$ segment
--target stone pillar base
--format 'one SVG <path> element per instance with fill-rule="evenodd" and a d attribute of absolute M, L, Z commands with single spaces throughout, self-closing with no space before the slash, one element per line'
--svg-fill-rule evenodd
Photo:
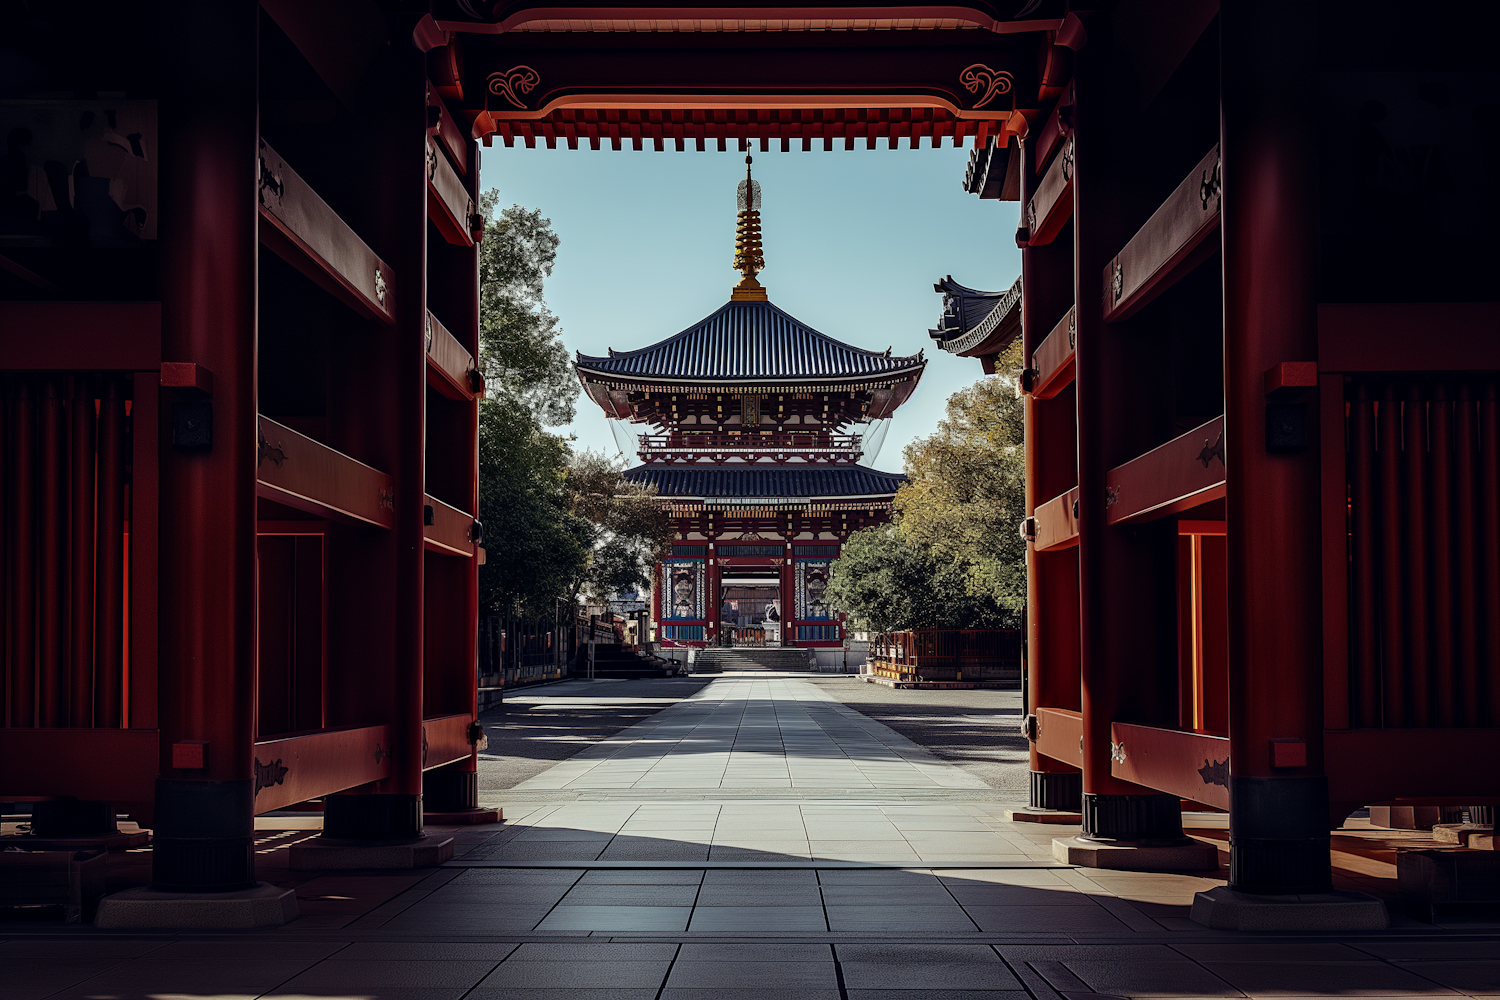
<path fill-rule="evenodd" d="M 1295 895 L 1267 895 L 1238 892 L 1225 886 L 1197 893 L 1190 914 L 1194 922 L 1218 930 L 1253 931 L 1336 931 L 1385 929 L 1389 924 L 1389 916 L 1383 901 L 1369 894 L 1345 891 Z"/>
<path fill-rule="evenodd" d="M 214 929 L 240 929 L 280 926 L 298 917 L 299 911 L 295 891 L 259 882 L 254 888 L 222 893 L 183 893 L 159 891 L 147 888 L 134 888 L 106 897 L 100 901 L 94 923 L 95 927 L 119 929 L 175 928 Z"/>
<path fill-rule="evenodd" d="M 1083 819 L 1081 813 L 1074 811 L 1047 809 L 1024 808 L 1022 809 L 1008 809 L 1004 811 L 1004 818 L 1010 821 L 1045 824 L 1070 825 L 1079 825 Z"/>
<path fill-rule="evenodd" d="M 499 808 L 477 808 L 449 811 L 425 811 L 423 815 L 424 826 L 435 825 L 472 825 L 498 823 L 503 822 L 503 810 Z"/>
<path fill-rule="evenodd" d="M 435 867 L 452 858 L 454 850 L 452 837 L 443 839 L 429 838 L 405 842 L 364 842 L 338 839 L 318 838 L 289 847 L 289 867 L 294 870 L 405 869 Z"/>
<path fill-rule="evenodd" d="M 1165 841 L 1098 841 L 1074 837 L 1053 839 L 1052 854 L 1057 861 L 1079 866 L 1113 870 L 1191 872 L 1219 870 L 1218 849 L 1212 845 L 1188 838 Z"/>

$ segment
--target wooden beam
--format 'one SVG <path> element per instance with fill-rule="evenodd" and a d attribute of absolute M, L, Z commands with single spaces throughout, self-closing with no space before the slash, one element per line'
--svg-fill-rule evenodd
<path fill-rule="evenodd" d="M 1500 756 L 1500 728 L 1479 729 L 1363 729 L 1324 732 L 1325 771 L 1329 781 L 1329 795 L 1331 802 L 1364 804 L 1414 797 L 1444 797 L 1455 803 L 1500 796 L 1500 769 L 1492 765 Z"/>
<path fill-rule="evenodd" d="M 438 147 L 437 141 L 429 135 L 427 145 L 428 215 L 446 241 L 455 245 L 472 246 L 474 241 L 470 229 L 470 218 L 474 212 L 474 204 L 462 179 Z"/>
<path fill-rule="evenodd" d="M 1500 301 L 1466 303 L 1404 303 L 1322 304 L 1318 305 L 1319 371 L 1331 372 L 1398 371 L 1467 371 L 1500 369 Z"/>
<path fill-rule="evenodd" d="M 389 777 L 391 773 L 392 730 L 388 724 L 321 731 L 256 742 L 254 748 L 255 792 L 254 812 L 262 814 L 313 798 L 345 790 Z"/>
<path fill-rule="evenodd" d="M 389 529 L 394 525 L 394 486 L 392 477 L 262 415 L 258 419 L 257 495 L 319 516 L 341 521 L 366 524 Z"/>
<path fill-rule="evenodd" d="M 1034 551 L 1043 552 L 1071 547 L 1078 544 L 1078 517 L 1077 513 L 1078 491 L 1076 487 L 1063 494 L 1037 506 L 1034 515 L 1035 528 Z"/>
<path fill-rule="evenodd" d="M 446 150 L 458 172 L 465 175 L 468 171 L 468 133 L 458 125 L 440 96 L 435 92 L 429 95 L 429 119 L 428 134 L 437 139 L 443 149 Z"/>
<path fill-rule="evenodd" d="M 429 385 L 448 398 L 460 401 L 471 401 L 475 398 L 473 373 L 477 370 L 473 357 L 440 321 L 429 312 L 426 321 L 427 380 Z"/>
<path fill-rule="evenodd" d="M 395 322 L 392 300 L 395 281 L 390 269 L 304 180 L 262 140 L 260 144 L 259 200 L 261 221 L 260 240 L 316 283 L 366 317 L 389 323 Z"/>
<path fill-rule="evenodd" d="M 1224 810 L 1229 809 L 1229 739 L 1223 736 L 1115 722 L 1111 726 L 1111 741 L 1114 747 L 1110 772 L 1116 778 Z"/>
<path fill-rule="evenodd" d="M 66 796 L 95 801 L 142 802 L 154 799 L 159 766 L 159 733 L 153 729 L 0 728 L 0 759 L 9 762 L 0 771 L 0 799 L 11 797 L 19 799 Z"/>
<path fill-rule="evenodd" d="M 1028 229 L 1027 245 L 1038 246 L 1052 242 L 1072 215 L 1073 209 L 1074 139 L 1069 136 L 1045 173 L 1026 209 L 1026 222 Z"/>
<path fill-rule="evenodd" d="M 1080 712 L 1058 708 L 1038 707 L 1036 711 L 1036 735 L 1035 746 L 1038 752 L 1054 759 L 1080 768 L 1083 763 L 1082 741 L 1083 737 L 1083 718 Z"/>
<path fill-rule="evenodd" d="M 0 369 L 20 370 L 77 369 L 81 368 L 138 371 L 157 369 L 161 366 L 161 310 L 159 302 L 10 302 L 0 303 Z"/>
<path fill-rule="evenodd" d="M 1152 520 L 1195 507 L 1225 495 L 1224 422 L 1220 416 L 1110 471 L 1107 477 L 1106 499 L 1106 520 L 1110 525 Z"/>
<path fill-rule="evenodd" d="M 469 712 L 424 719 L 423 769 L 428 770 L 469 757 L 474 751 L 474 746 L 468 740 L 468 730 L 474 718 Z"/>
<path fill-rule="evenodd" d="M 1119 322 L 1135 313 L 1218 249 L 1218 243 L 1207 238 L 1219 229 L 1221 195 L 1219 146 L 1215 145 L 1104 269 L 1104 321 Z"/>
<path fill-rule="evenodd" d="M 1031 359 L 1031 367 L 1035 370 L 1033 396 L 1043 399 L 1051 398 L 1064 390 L 1073 381 L 1076 344 L 1076 307 L 1070 307 L 1067 313 L 1037 347 Z"/>
<path fill-rule="evenodd" d="M 475 544 L 473 539 L 474 517 L 427 494 L 424 500 L 431 513 L 424 528 L 424 546 L 427 550 L 465 557 L 472 557 L 475 553 Z"/>

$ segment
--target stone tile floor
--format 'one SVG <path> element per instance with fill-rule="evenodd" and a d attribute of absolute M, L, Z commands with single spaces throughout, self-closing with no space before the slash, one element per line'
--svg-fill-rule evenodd
<path fill-rule="evenodd" d="M 286 870 L 286 845 L 317 832 L 298 820 L 266 822 L 259 844 L 262 879 L 297 888 L 303 916 L 285 928 L 256 932 L 99 932 L 87 927 L 0 925 L 0 1000 L 251 1000 L 262 997 L 427 1000 L 1075 1000 L 1084 997 L 1500 997 L 1500 924 L 1433 927 L 1399 917 L 1387 932 L 1343 935 L 1243 935 L 1208 931 L 1186 919 L 1193 892 L 1222 883 L 1223 871 L 1186 874 L 1108 872 L 1057 866 L 1049 842 L 1076 830 L 1007 822 L 1005 792 L 989 788 L 888 729 L 827 700 L 814 684 L 792 678 L 730 676 L 511 790 L 486 796 L 507 809 L 504 825 L 433 830 L 458 841 L 453 863 L 429 872 L 304 873 Z M 1341 870 L 1341 884 L 1394 895 L 1393 872 Z"/>

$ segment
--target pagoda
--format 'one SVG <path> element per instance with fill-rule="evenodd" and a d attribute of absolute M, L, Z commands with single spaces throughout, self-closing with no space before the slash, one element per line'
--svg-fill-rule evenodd
<path fill-rule="evenodd" d="M 909 357 L 858 348 L 821 333 L 775 306 L 756 276 L 765 266 L 760 233 L 761 194 L 747 158 L 746 178 L 739 183 L 735 266 L 742 276 L 724 307 L 671 337 L 633 351 L 577 357 L 576 368 L 586 394 L 613 420 L 633 427 L 641 464 L 624 473 L 629 480 L 654 486 L 674 518 L 672 551 L 655 566 L 651 614 L 663 645 L 839 647 L 844 639 L 842 622 L 824 598 L 832 566 L 851 532 L 889 520 L 892 499 L 905 477 L 861 466 L 861 459 L 873 455 L 895 410 L 911 396 L 926 365 L 921 353 Z"/>

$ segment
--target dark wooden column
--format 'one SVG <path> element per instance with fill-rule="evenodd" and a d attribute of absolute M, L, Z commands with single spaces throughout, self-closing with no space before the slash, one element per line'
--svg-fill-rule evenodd
<path fill-rule="evenodd" d="M 374 426 L 348 433 L 365 435 L 394 480 L 394 525 L 389 540 L 348 539 L 349 550 L 369 548 L 374 570 L 390 582 L 391 643 L 382 672 L 372 675 L 360 699 L 374 718 L 392 726 L 392 771 L 390 777 L 352 793 L 329 796 L 325 801 L 324 837 L 328 840 L 410 842 L 423 838 L 424 542 L 426 415 L 427 116 L 425 55 L 412 44 L 415 16 L 394 13 L 390 18 L 390 44 L 368 73 L 365 157 L 357 169 L 368 172 L 372 206 L 359 228 L 394 274 L 387 287 L 393 300 L 394 324 L 380 329 L 366 349 L 372 355 L 364 362 L 375 382 L 360 386 L 361 404 Z M 334 613 L 349 616 L 368 612 L 345 606 Z M 344 663 L 344 684 L 357 683 Z"/>
<path fill-rule="evenodd" d="M 161 99 L 162 359 L 201 364 L 214 373 L 212 448 L 199 451 L 175 450 L 165 434 L 160 468 L 162 533 L 160 544 L 160 776 L 155 787 L 153 882 L 158 889 L 201 892 L 243 889 L 253 885 L 253 681 L 256 651 L 255 539 L 256 496 L 257 62 L 259 5 L 253 0 L 229 0 L 209 5 L 169 0 L 161 11 L 162 52 L 172 54 L 174 76 L 194 84 L 166 88 Z M 163 420 L 171 421 L 171 403 L 163 407 Z"/>
<path fill-rule="evenodd" d="M 1107 22 L 1097 18 L 1088 23 L 1089 39 L 1076 61 L 1074 121 L 1074 217 L 1079 538 L 1081 707 L 1083 714 L 1083 837 L 1115 841 L 1172 840 L 1182 837 L 1179 799 L 1115 778 L 1111 773 L 1111 723 L 1117 721 L 1172 726 L 1177 722 L 1175 526 L 1169 519 L 1136 526 L 1108 526 L 1106 516 L 1108 471 L 1161 443 L 1153 425 L 1151 385 L 1160 368 L 1119 326 L 1103 322 L 1104 268 L 1140 221 L 1126 216 L 1130 200 L 1138 200 L 1120 152 L 1131 136 L 1131 108 L 1125 107 Z"/>
<path fill-rule="evenodd" d="M 1316 111 L 1296 82 L 1316 60 L 1314 33 L 1285 30 L 1301 6 L 1272 0 L 1233 0 L 1222 5 L 1222 74 L 1223 234 L 1229 589 L 1232 887 L 1261 893 L 1327 891 L 1330 886 L 1327 785 L 1323 772 L 1322 642 L 1320 573 L 1319 452 L 1315 433 L 1300 451 L 1272 454 L 1266 449 L 1264 372 L 1275 363 L 1316 360 L 1316 148 L 1310 118 Z M 1272 739 L 1301 739 L 1304 762 L 1275 767 Z M 1317 404 L 1308 402 L 1308 426 L 1315 426 Z"/>

